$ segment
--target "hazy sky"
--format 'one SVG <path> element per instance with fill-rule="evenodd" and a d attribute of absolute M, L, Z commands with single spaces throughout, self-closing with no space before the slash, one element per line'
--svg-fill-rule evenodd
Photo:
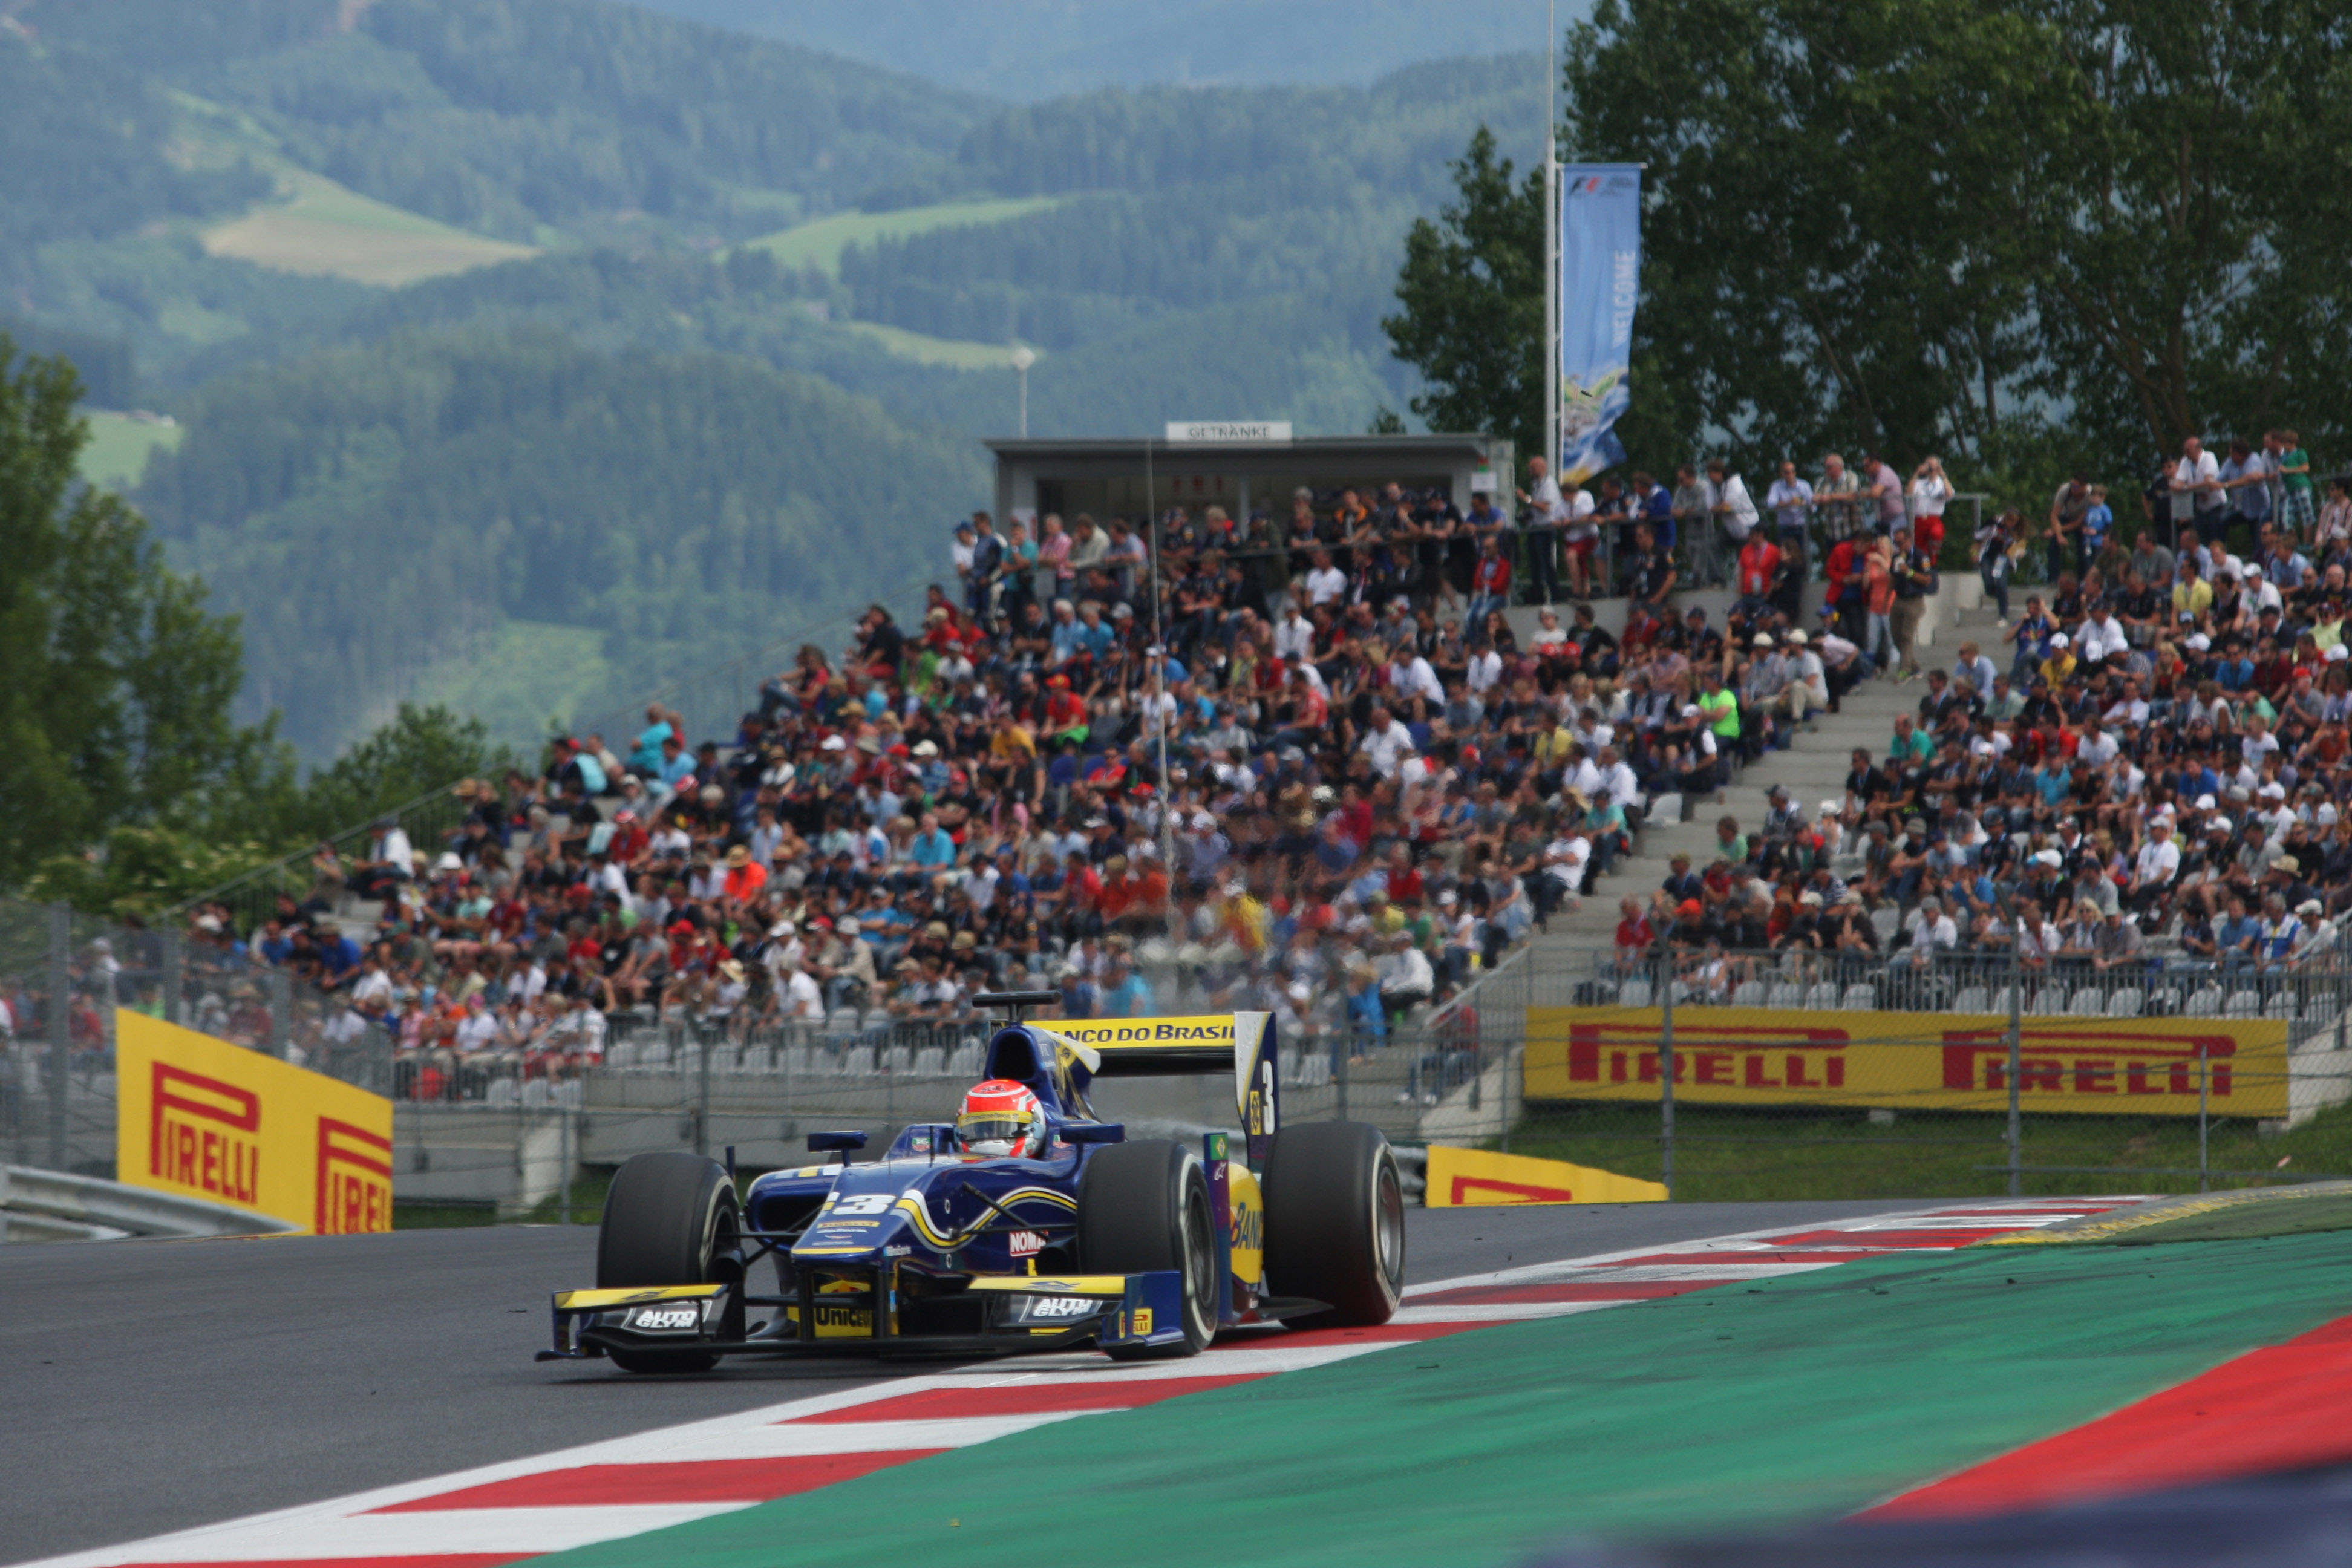
<path fill-rule="evenodd" d="M 1108 85 L 1159 83 L 1365 83 L 1402 66 L 1445 57 L 1540 50 L 1545 46 L 1547 0 L 635 0 L 657 11 L 824 49 L 963 89 L 1005 99 L 1030 100 Z M 1558 10 L 1562 26 L 1586 11 L 1590 0 L 1563 0 Z"/>

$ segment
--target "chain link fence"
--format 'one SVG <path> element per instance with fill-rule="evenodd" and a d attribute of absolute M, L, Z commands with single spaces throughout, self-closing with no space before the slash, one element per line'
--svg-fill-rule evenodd
<path fill-rule="evenodd" d="M 2270 1182 L 2345 1178 L 2352 1167 L 2352 1055 L 2346 1036 L 2352 973 L 2340 951 L 2273 967 L 2142 961 L 2103 967 L 2089 960 L 2017 968 L 2007 955 L 1871 958 L 1709 950 L 1619 957 L 1604 952 L 1501 969 L 1473 994 L 1486 1019 L 1517 1021 L 1517 1045 L 1491 1042 L 1490 1054 L 1514 1053 L 1524 1110 L 1489 1146 L 1664 1181 L 1678 1198 L 1907 1197 L 2188 1191 Z"/>
<path fill-rule="evenodd" d="M 179 931 L 99 921 L 65 907 L 0 898 L 0 1146 L 8 1163 L 110 1179 L 115 1176 L 117 1115 L 115 1050 L 119 1008 L 143 1012 L 381 1094 L 394 1086 L 394 1041 L 343 1003 L 285 971 L 252 964 L 233 948 L 187 942 Z"/>

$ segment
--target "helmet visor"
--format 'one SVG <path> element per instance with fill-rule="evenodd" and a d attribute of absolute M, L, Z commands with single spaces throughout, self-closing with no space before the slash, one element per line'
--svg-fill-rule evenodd
<path fill-rule="evenodd" d="M 1017 1145 L 1029 1138 L 1033 1119 L 1029 1112 L 1016 1110 L 992 1110 L 961 1115 L 958 1120 L 958 1135 L 967 1147 L 987 1144 Z"/>

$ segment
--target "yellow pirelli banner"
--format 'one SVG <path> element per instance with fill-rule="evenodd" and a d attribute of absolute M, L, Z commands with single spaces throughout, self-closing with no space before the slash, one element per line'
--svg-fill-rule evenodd
<path fill-rule="evenodd" d="M 118 1181 L 264 1214 L 320 1235 L 390 1230 L 393 1109 L 389 1100 L 205 1035 L 124 1009 L 118 1013 Z"/>
<path fill-rule="evenodd" d="M 1429 1207 L 1666 1202 L 1669 1194 L 1664 1184 L 1570 1163 L 1433 1143 L 1428 1146 L 1424 1203 Z"/>
<path fill-rule="evenodd" d="M 1676 1100 L 1707 1104 L 2003 1110 L 2009 1100 L 2008 1019 L 1994 1016 L 1677 1007 L 1673 1024 Z M 2024 1110 L 2097 1114 L 2195 1116 L 2201 1085 L 2212 1115 L 2273 1118 L 2288 1114 L 2287 1023 L 2251 1019 L 2038 1017 L 2022 1020 L 2018 1089 Z M 1530 1099 L 1654 1101 L 1660 1098 L 1663 1016 L 1659 1008 L 1534 1007 L 1529 1009 L 1524 1093 Z"/>

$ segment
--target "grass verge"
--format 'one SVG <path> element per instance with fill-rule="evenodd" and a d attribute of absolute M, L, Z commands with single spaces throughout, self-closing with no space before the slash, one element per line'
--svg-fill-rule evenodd
<path fill-rule="evenodd" d="M 1730 1107 L 1677 1106 L 1675 1196 L 1691 1202 L 1991 1195 L 2006 1192 L 2005 1117 L 1961 1112 L 1906 1112 L 1882 1125 L 1858 1111 L 1761 1115 Z M 2199 1131 L 2193 1118 L 2028 1116 L 2023 1122 L 2021 1165 L 2119 1169 L 2026 1171 L 2021 1185 L 2027 1194 L 2195 1192 Z M 1664 1163 L 1656 1107 L 1531 1101 L 1507 1145 L 1512 1153 L 1570 1161 L 1638 1178 L 1662 1180 Z M 2216 1189 L 2352 1173 L 2352 1107 L 2338 1107 L 2288 1132 L 2266 1135 L 2251 1121 L 2215 1121 L 2209 1135 L 2208 1169 L 2229 1172 L 2276 1172 L 2275 1177 L 2214 1177 Z"/>

